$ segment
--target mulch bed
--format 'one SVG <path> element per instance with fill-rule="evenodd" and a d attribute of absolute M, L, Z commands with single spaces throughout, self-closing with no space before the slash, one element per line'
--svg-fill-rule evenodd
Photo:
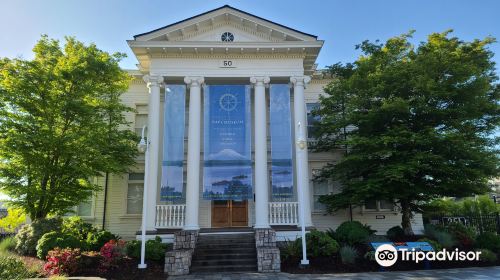
<path fill-rule="evenodd" d="M 158 279 L 166 279 L 167 276 L 164 272 L 164 264 L 156 262 L 147 262 L 147 269 L 138 269 L 138 265 L 140 261 L 136 259 L 129 258 L 124 260 L 120 263 L 120 267 L 109 271 L 105 273 L 99 273 L 95 270 L 97 266 L 93 266 L 92 268 L 82 272 L 78 275 L 85 276 L 97 276 L 111 280 L 128 280 L 151 279 L 149 280 Z"/>

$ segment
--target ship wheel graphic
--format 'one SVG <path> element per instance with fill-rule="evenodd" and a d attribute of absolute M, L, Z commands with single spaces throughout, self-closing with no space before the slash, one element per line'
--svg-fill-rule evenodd
<path fill-rule="evenodd" d="M 237 104 L 237 99 L 235 95 L 228 93 L 223 95 L 222 95 L 219 100 L 219 104 L 222 109 L 229 112 L 229 111 L 233 111 L 236 108 Z"/>

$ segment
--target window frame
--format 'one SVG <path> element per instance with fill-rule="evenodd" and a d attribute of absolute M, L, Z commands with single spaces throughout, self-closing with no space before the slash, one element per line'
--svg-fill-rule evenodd
<path fill-rule="evenodd" d="M 327 185 L 327 193 L 323 194 L 315 194 L 315 182 L 311 180 L 314 178 L 315 173 L 322 169 L 320 168 L 322 167 L 311 167 L 311 176 L 310 178 L 312 190 L 311 195 L 311 205 L 312 205 L 311 209 L 311 213 L 314 214 L 323 214 L 327 213 L 326 209 L 317 209 L 315 208 L 316 200 L 316 196 L 326 195 L 335 193 L 334 192 L 334 185 L 332 181 L 330 179 L 325 182 Z"/>
<path fill-rule="evenodd" d="M 387 213 L 391 213 L 396 212 L 396 206 L 394 202 L 393 201 L 393 205 L 392 209 L 388 208 L 381 208 L 381 204 L 382 200 L 377 200 L 379 199 L 375 200 L 376 205 L 376 209 L 367 209 L 364 203 L 362 206 L 361 212 L 364 213 L 380 213 L 384 212 Z"/>
<path fill-rule="evenodd" d="M 142 216 L 143 213 L 129 213 L 128 211 L 129 197 L 129 188 L 130 184 L 140 184 L 142 187 L 142 192 L 143 196 L 142 197 L 142 202 L 144 198 L 144 192 L 145 188 L 144 183 L 144 178 L 141 180 L 136 180 L 130 179 L 130 174 L 143 174 L 144 177 L 146 172 L 142 171 L 135 171 L 133 172 L 127 173 L 126 190 L 125 188 L 124 195 L 124 204 L 125 206 L 123 212 L 124 210 L 124 216 L 133 217 L 138 217 Z M 141 205 L 141 210 L 142 212 L 143 208 Z"/>

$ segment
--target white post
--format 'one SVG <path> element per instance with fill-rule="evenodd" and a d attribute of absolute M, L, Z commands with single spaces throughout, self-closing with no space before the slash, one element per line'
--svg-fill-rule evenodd
<path fill-rule="evenodd" d="M 139 151 L 145 153 L 145 164 L 144 175 L 143 198 L 142 220 L 141 229 L 141 252 L 140 263 L 138 266 L 139 269 L 143 269 L 147 268 L 147 264 L 145 262 L 145 254 L 146 232 L 146 210 L 148 203 L 148 193 L 149 192 L 145 191 L 148 181 L 148 167 L 149 158 L 148 154 L 149 154 L 148 150 L 149 146 L 149 138 L 146 142 L 145 137 L 145 133 L 146 125 L 142 129 L 141 141 L 138 146 Z"/>
<path fill-rule="evenodd" d="M 143 214 L 146 220 L 146 229 L 149 231 L 156 231 L 155 222 L 158 185 L 160 142 L 160 133 L 161 129 L 160 122 L 160 87 L 163 82 L 163 77 L 146 75 L 143 80 L 146 81 L 150 93 L 148 105 L 148 160 L 146 164 L 148 168 L 147 172 L 148 176 L 144 197 L 148 197 L 148 206 Z"/>
<path fill-rule="evenodd" d="M 185 77 L 184 81 L 190 89 L 189 108 L 188 144 L 187 167 L 186 205 L 186 212 L 184 230 L 199 230 L 198 218 L 199 214 L 199 200 L 200 178 L 200 154 L 201 132 L 201 86 L 204 81 L 204 77 Z"/>
<path fill-rule="evenodd" d="M 307 227 L 312 226 L 310 199 L 309 172 L 308 161 L 307 138 L 307 130 L 306 107 L 304 95 L 304 87 L 310 80 L 310 76 L 299 76 L 297 77 L 291 77 L 290 80 L 294 86 L 294 106 L 295 128 L 295 141 L 297 144 L 296 151 L 296 167 L 297 185 L 299 208 L 303 206 L 304 218 L 300 220 Z M 299 148 L 299 142 L 301 143 Z"/>
<path fill-rule="evenodd" d="M 267 117 L 266 119 L 267 110 L 265 92 L 265 87 L 270 81 L 270 77 L 251 77 L 250 81 L 254 86 L 254 105 L 255 149 L 254 148 L 255 157 L 255 224 L 254 228 L 269 228 L 269 192 L 267 160 Z"/>

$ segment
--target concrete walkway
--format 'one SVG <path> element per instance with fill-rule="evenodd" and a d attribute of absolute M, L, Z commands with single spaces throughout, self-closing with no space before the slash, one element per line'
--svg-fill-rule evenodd
<path fill-rule="evenodd" d="M 470 268 L 450 269 L 445 269 L 393 272 L 378 272 L 356 273 L 326 274 L 298 274 L 278 273 L 272 274 L 250 273 L 221 273 L 193 274 L 185 276 L 172 276 L 167 279 L 185 280 L 183 279 L 212 280 L 230 280 L 234 279 L 239 280 L 253 279 L 264 280 L 282 280 L 295 279 L 314 280 L 337 279 L 389 280 L 403 279 L 408 280 L 423 280 L 446 279 L 450 280 L 455 279 L 461 279 L 459 280 L 470 279 L 480 280 L 487 279 L 500 279 L 500 266 L 495 267 Z"/>

